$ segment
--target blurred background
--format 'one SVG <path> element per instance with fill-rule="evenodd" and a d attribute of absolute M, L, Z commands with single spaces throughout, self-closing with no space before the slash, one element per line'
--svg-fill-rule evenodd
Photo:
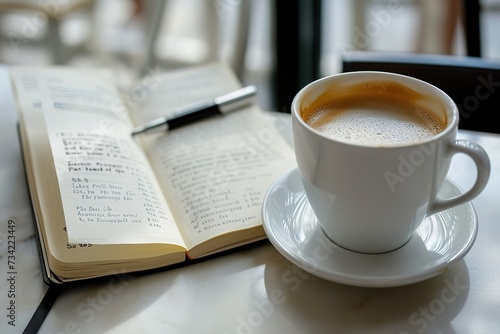
<path fill-rule="evenodd" d="M 256 84 L 259 88 L 259 103 L 263 109 L 285 111 L 286 106 L 273 100 L 273 86 L 277 77 L 286 80 L 287 73 L 276 72 L 280 65 L 298 57 L 300 62 L 318 62 L 312 76 L 317 77 L 339 72 L 343 55 L 352 52 L 373 51 L 429 54 L 470 55 L 467 46 L 464 13 L 468 13 L 463 4 L 470 0 L 325 0 L 319 1 L 249 0 L 5 0 L 0 0 L 0 64 L 15 64 L 46 65 L 52 64 L 85 67 L 106 66 L 115 70 L 120 88 L 125 89 L 130 86 L 149 69 L 158 67 L 167 70 L 218 60 L 229 63 L 244 84 Z M 480 0 L 479 5 L 479 33 L 473 40 L 480 45 L 481 57 L 488 59 L 500 59 L 500 0 Z"/>

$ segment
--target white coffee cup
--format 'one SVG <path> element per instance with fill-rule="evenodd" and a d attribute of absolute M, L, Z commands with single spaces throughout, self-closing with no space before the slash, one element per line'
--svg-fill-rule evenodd
<path fill-rule="evenodd" d="M 394 250 L 402 246 L 409 240 L 425 217 L 472 200 L 485 188 L 490 175 L 490 162 L 485 150 L 476 143 L 456 139 L 459 117 L 457 106 L 443 91 L 428 83 L 411 77 L 386 72 L 352 72 L 329 76 L 310 83 L 298 92 L 292 103 L 292 122 L 295 153 L 298 166 L 308 200 L 326 236 L 336 244 L 349 250 L 365 253 L 381 253 Z M 420 98 L 404 100 L 406 104 L 415 104 L 432 112 L 443 124 L 444 130 L 415 142 L 389 144 L 360 143 L 328 136 L 310 125 L 303 118 L 310 110 L 331 102 L 328 97 L 353 94 L 353 87 L 367 84 L 376 85 L 382 82 L 403 87 Z M 455 153 L 464 153 L 474 161 L 477 167 L 477 178 L 473 186 L 462 194 L 452 199 L 440 199 L 437 195 L 446 178 L 452 158 Z"/>

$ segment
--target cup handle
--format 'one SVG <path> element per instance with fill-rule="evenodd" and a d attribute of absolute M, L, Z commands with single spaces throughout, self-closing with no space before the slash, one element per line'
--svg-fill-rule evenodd
<path fill-rule="evenodd" d="M 451 154 L 463 153 L 469 156 L 473 160 L 476 165 L 477 171 L 477 177 L 473 186 L 467 191 L 462 194 L 450 199 L 440 199 L 436 197 L 435 201 L 429 206 L 428 213 L 427 215 L 431 215 L 438 212 L 446 210 L 471 200 L 480 194 L 487 184 L 490 174 L 490 160 L 485 150 L 478 144 L 465 140 L 450 140 L 448 148 Z"/>

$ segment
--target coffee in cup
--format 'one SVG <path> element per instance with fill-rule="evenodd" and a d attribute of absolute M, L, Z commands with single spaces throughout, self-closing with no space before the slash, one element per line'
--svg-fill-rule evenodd
<path fill-rule="evenodd" d="M 446 121 L 436 116 L 434 112 L 424 105 L 420 106 L 418 101 L 424 97 L 396 82 L 388 81 L 374 81 L 342 88 L 338 87 L 325 97 L 319 97 L 317 102 L 311 107 L 301 111 L 301 116 L 307 124 L 323 135 L 334 139 L 362 145 L 393 145 L 419 142 L 440 133 L 446 126 Z"/>

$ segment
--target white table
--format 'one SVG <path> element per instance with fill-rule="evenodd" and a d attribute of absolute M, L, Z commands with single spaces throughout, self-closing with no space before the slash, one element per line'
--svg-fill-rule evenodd
<path fill-rule="evenodd" d="M 481 144 L 489 153 L 492 165 L 491 179 L 486 189 L 473 202 L 479 218 L 479 233 L 472 250 L 452 268 L 433 278 L 417 284 L 394 288 L 361 288 L 337 284 L 318 278 L 300 270 L 281 255 L 269 243 L 186 267 L 135 278 L 126 275 L 114 277 L 98 283 L 85 283 L 68 289 L 58 298 L 41 327 L 40 333 L 328 333 L 462 333 L 500 333 L 500 178 L 500 136 L 460 130 L 459 137 L 473 140 Z M 9 96 L 5 69 L 0 68 L 0 327 L 0 333 L 21 333 L 41 300 L 46 289 L 42 281 L 33 231 L 32 221 L 16 134 L 16 114 Z M 464 188 L 471 184 L 475 171 L 473 164 L 464 157 L 458 156 L 453 162 L 450 178 Z M 9 220 L 15 222 L 16 249 L 14 270 L 8 267 L 8 250 Z M 12 302 L 15 307 L 15 311 L 8 310 Z M 15 319 L 15 327 L 8 323 Z M 15 292 L 15 299 L 8 291 Z"/>

